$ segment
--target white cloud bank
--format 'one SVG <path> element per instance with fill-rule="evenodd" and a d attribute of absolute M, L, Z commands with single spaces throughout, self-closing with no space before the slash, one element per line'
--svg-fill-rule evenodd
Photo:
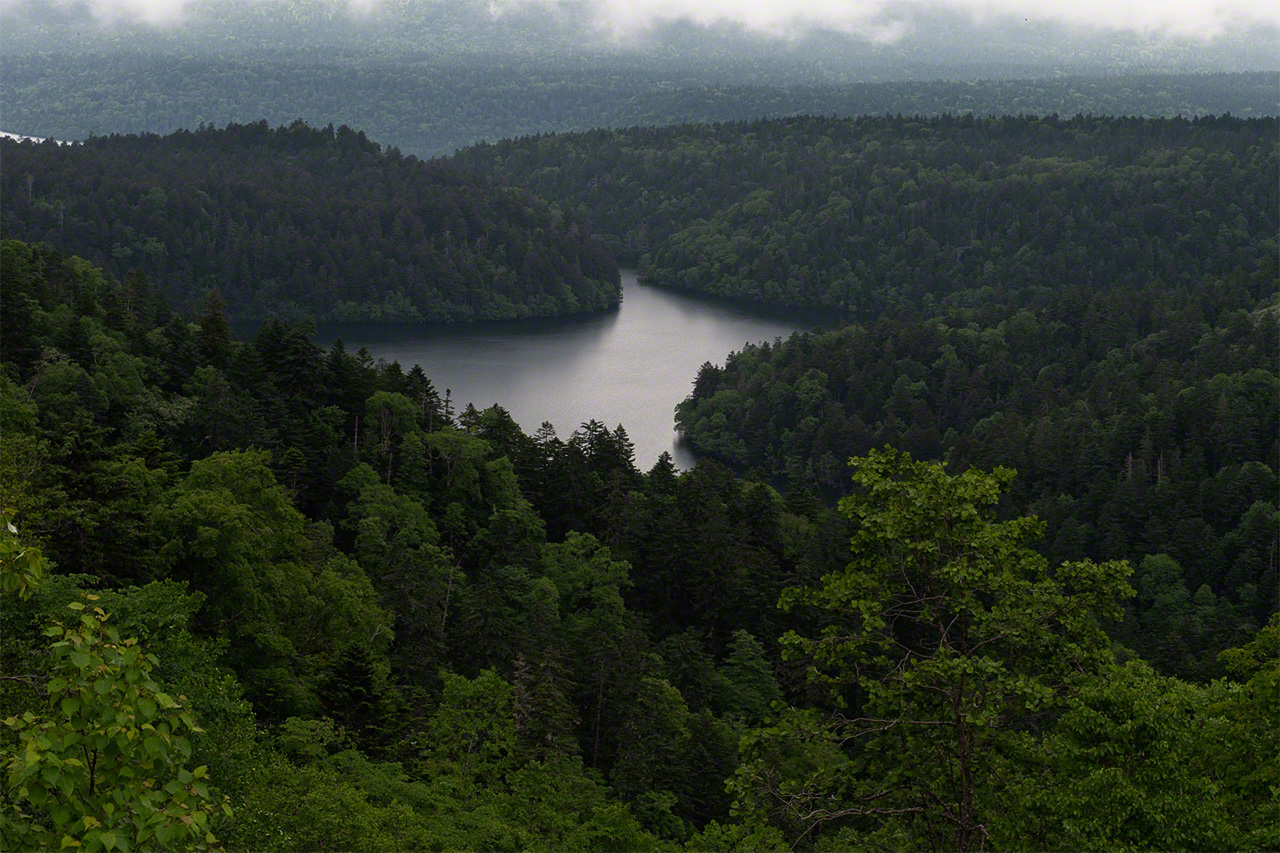
<path fill-rule="evenodd" d="M 941 11 L 965 14 L 977 22 L 1022 20 L 1152 36 L 1208 40 L 1260 26 L 1280 30 L 1280 0 L 489 0 L 493 14 L 539 6 L 587 8 L 595 26 L 621 36 L 664 22 L 685 20 L 706 26 L 725 23 L 740 25 L 751 31 L 782 36 L 822 28 L 889 42 L 908 31 L 916 14 Z M 178 24 L 194 0 L 51 0 L 56 6 L 86 9 L 102 21 L 133 20 L 158 25 Z M 380 0 L 344 0 L 355 15 L 377 9 Z M 14 12 L 30 0 L 0 0 L 0 11 Z"/>
<path fill-rule="evenodd" d="M 755 31 L 781 35 L 817 28 L 876 37 L 892 37 L 906 30 L 919 12 L 945 11 L 963 14 L 978 22 L 1018 20 L 1181 38 L 1210 39 L 1257 25 L 1280 29 L 1280 3 L 1275 0 L 587 0 L 598 21 L 611 29 L 624 32 L 671 20 L 689 20 L 699 24 L 736 23 Z M 558 0 L 494 0 L 498 7 L 553 3 Z"/>

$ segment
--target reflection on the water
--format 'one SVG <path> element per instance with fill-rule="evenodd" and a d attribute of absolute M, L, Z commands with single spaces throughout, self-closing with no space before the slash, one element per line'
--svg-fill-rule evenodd
<path fill-rule="evenodd" d="M 548 420 L 565 437 L 587 419 L 601 420 L 610 428 L 622 423 L 635 444 L 637 466 L 647 470 L 664 450 L 672 453 L 679 468 L 693 465 L 692 453 L 677 444 L 673 423 L 674 406 L 687 395 L 702 362 L 722 363 L 727 353 L 751 342 L 775 339 L 822 322 L 817 312 L 774 311 L 727 300 L 692 296 L 638 284 L 634 271 L 623 271 L 624 300 L 620 309 L 581 317 L 467 324 L 326 324 L 320 328 L 320 342 L 327 345 L 340 336 L 350 352 L 364 345 L 375 358 L 399 361 L 405 369 L 419 363 L 442 394 L 448 388 L 457 409 L 471 402 L 481 409 L 499 403 L 529 433 Z"/>

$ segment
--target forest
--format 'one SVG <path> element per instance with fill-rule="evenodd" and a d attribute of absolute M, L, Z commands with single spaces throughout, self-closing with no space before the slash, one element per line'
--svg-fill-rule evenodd
<path fill-rule="evenodd" d="M 667 456 L 640 472 L 624 428 L 587 421 L 562 438 L 549 423 L 528 435 L 500 408 L 455 410 L 421 371 L 312 342 L 312 325 L 269 320 L 251 340 L 236 340 L 216 293 L 194 314 L 177 313 L 141 269 L 120 276 L 49 246 L 6 240 L 0 248 L 0 505 L 0 596 L 5 848 L 82 845 L 85 850 L 184 846 L 246 850 L 605 849 L 609 850 L 1084 849 L 1270 849 L 1280 844 L 1277 780 L 1280 626 L 1273 601 L 1275 429 L 1275 267 L 1213 280 L 1201 290 L 1080 291 L 1041 311 L 894 321 L 748 350 L 701 372 L 687 410 L 732 398 L 734 384 L 774 369 L 779 389 L 831 416 L 899 368 L 906 381 L 842 416 L 913 450 L 869 449 L 832 478 L 847 484 L 837 508 L 801 475 L 780 495 L 763 469 L 740 476 L 713 460 L 678 473 Z M 1025 438 L 1038 400 L 1068 410 L 1080 426 Z M 938 448 L 916 430 L 927 406 L 948 424 L 949 464 L 924 459 Z M 1071 535 L 1055 489 L 1091 477 Z M 719 440 L 732 440 L 738 417 L 730 406 L 709 416 Z M 1177 550 L 1203 529 L 1215 543 L 1203 561 Z M 879 361 L 858 372 L 840 353 L 873 346 Z"/>
<path fill-rule="evenodd" d="M 217 289 L 231 318 L 281 317 L 380 321 L 507 319 L 588 312 L 615 306 L 621 297 L 618 271 L 610 252 L 572 220 L 529 194 L 379 145 L 348 126 L 313 128 L 299 122 L 273 128 L 263 122 L 179 131 L 163 137 L 148 134 L 96 137 L 76 146 L 0 140 L 0 235 L 69 248 L 121 278 L 135 268 L 160 283 L 175 307 L 200 308 L 207 294 Z"/>
<path fill-rule="evenodd" d="M 345 0 L 185 4 L 182 26 L 96 19 L 96 6 L 31 0 L 0 29 L 2 130 L 80 143 L 0 141 L 0 849 L 311 851 L 559 850 L 820 853 L 854 850 L 1280 850 L 1280 107 L 1271 44 L 1255 30 L 1210 43 L 1103 30 L 1073 35 L 1023 16 L 987 31 L 960 12 L 921 13 L 916 32 L 882 44 L 816 31 L 787 44 L 736 27 L 665 21 L 635 45 L 609 45 L 567 6 L 385 0 L 357 15 Z M 739 349 L 696 372 L 674 421 L 699 461 L 685 472 L 666 454 L 642 471 L 624 423 L 518 424 L 501 406 L 460 408 L 423 371 L 317 335 L 318 322 L 516 319 L 613 310 L 621 298 L 618 258 L 654 285 L 826 312 L 829 327 Z"/>
<path fill-rule="evenodd" d="M 1280 226 L 1275 119 L 1155 119 L 1037 116 L 989 118 L 944 115 L 937 117 L 866 116 L 847 120 L 811 117 L 713 125 L 595 131 L 511 140 L 462 150 L 450 162 L 519 185 L 576 215 L 621 258 L 637 259 L 647 282 L 771 303 L 831 307 L 834 319 L 865 319 L 906 310 L 1036 304 L 1062 286 L 1141 287 L 1153 279 L 1180 287 L 1276 256 Z"/>
<path fill-rule="evenodd" d="M 739 121 L 798 115 L 941 115 L 1096 114 L 1189 118 L 1226 112 L 1239 117 L 1275 116 L 1280 75 L 1272 72 L 1216 73 L 1122 73 L 1102 77 L 1073 74 L 1038 78 L 889 80 L 777 70 L 773 61 L 698 64 L 699 51 L 676 52 L 659 60 L 635 56 L 416 56 L 398 61 L 348 50 L 211 56 L 191 49 L 172 52 L 102 51 L 85 54 L 33 53 L 0 67 L 0 101 L 6 105 L 4 131 L 68 140 L 141 131 L 167 134 L 181 128 L 265 120 L 284 125 L 300 118 L 315 126 L 348 124 L 407 154 L 434 158 L 480 142 L 561 131 Z"/>
<path fill-rule="evenodd" d="M 1193 287 L 1098 290 L 1064 287 L 1039 309 L 954 311 L 935 317 L 891 318 L 743 349 L 729 355 L 723 367 L 704 365 L 691 396 L 677 408 L 676 423 L 696 449 L 743 469 L 752 467 L 831 490 L 848 491 L 844 460 L 886 444 L 963 469 L 1010 465 L 1020 473 L 1009 495 L 1047 523 L 1039 546 L 1050 560 L 1124 558 L 1136 565 L 1140 596 L 1117 635 L 1164 671 L 1191 678 L 1216 674 L 1216 653 L 1232 643 L 1238 627 L 1265 623 L 1280 598 L 1280 517 L 1276 505 L 1280 452 L 1280 345 L 1276 260 L 1269 258 L 1258 272 L 1202 280 Z"/>

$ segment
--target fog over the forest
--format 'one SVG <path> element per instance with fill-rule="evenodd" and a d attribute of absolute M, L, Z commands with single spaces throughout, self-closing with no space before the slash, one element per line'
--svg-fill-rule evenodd
<path fill-rule="evenodd" d="M 478 15 L 497 18 L 534 9 L 547 9 L 584 19 L 596 30 L 623 39 L 666 22 L 687 22 L 702 26 L 727 25 L 770 36 L 795 37 L 818 29 L 891 43 L 911 33 L 918 21 L 940 14 L 961 16 L 976 25 L 1051 24 L 1085 30 L 1085 34 L 1128 33 L 1149 37 L 1205 41 L 1261 31 L 1267 34 L 1280 33 L 1280 4 L 1250 0 L 1078 0 L 1068 3 L 1057 0 L 806 0 L 802 4 L 789 0 L 493 0 L 476 4 Z M 160 27 L 180 26 L 197 10 L 205 12 L 245 0 L 0 0 L 0 10 L 7 16 L 20 16 L 51 7 L 59 13 L 106 22 L 144 23 Z M 401 14 L 416 6 L 440 5 L 444 0 L 323 0 L 317 5 L 355 20 L 384 13 L 391 7 Z M 301 5 L 294 0 L 249 0 L 261 4 L 275 4 L 295 15 Z"/>

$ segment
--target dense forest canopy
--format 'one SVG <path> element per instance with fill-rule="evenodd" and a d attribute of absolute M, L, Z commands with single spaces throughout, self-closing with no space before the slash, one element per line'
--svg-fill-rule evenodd
<path fill-rule="evenodd" d="M 799 118 L 706 126 L 594 131 L 506 141 L 463 150 L 451 162 L 518 184 L 576 214 L 622 257 L 640 257 L 640 274 L 650 282 L 775 303 L 833 307 L 854 316 L 946 305 L 1029 304 L 1064 286 L 1142 286 L 1152 279 L 1183 286 L 1276 255 L 1280 220 L 1275 119 L 1218 118 L 1155 120 L 1090 117 L 885 117 L 849 119 Z"/>
<path fill-rule="evenodd" d="M 176 6 L 20 0 L 0 27 L 2 130 L 84 143 L 0 143 L 0 848 L 22 849 L 795 851 L 799 850 L 1280 850 L 1280 151 L 1273 26 L 1233 21 L 1217 41 L 1017 17 L 909 8 L 901 37 L 875 40 L 809 25 L 784 42 L 719 11 L 704 25 L 677 17 L 611 40 L 593 2 L 206 0 Z M 680 472 L 666 453 L 644 472 L 623 424 L 517 424 L 503 407 L 457 409 L 423 371 L 316 341 L 313 319 L 407 321 L 551 316 L 618 305 L 617 256 L 637 263 L 650 283 L 825 311 L 833 327 L 743 349 L 699 370 L 675 418 L 700 462 Z M 233 333 L 235 318 L 265 318 L 249 341 Z"/>
<path fill-rule="evenodd" d="M 869 114 L 1091 114 L 1192 117 L 1227 112 L 1241 117 L 1277 115 L 1280 74 L 1264 71 L 1241 73 L 1110 73 L 1104 76 L 1028 76 L 1012 79 L 976 79 L 971 75 L 948 75 L 948 79 L 898 80 L 861 76 L 848 80 L 807 73 L 770 73 L 771 63 L 739 60 L 721 66 L 674 56 L 658 61 L 625 54 L 602 57 L 546 56 L 428 56 L 397 62 L 380 55 L 326 51 L 245 56 L 98 50 L 87 55 L 33 54 L 0 66 L 0 101 L 6 105 L 3 131 L 78 141 L 89 136 L 146 131 L 164 134 L 209 123 L 268 121 L 283 125 L 300 118 L 316 126 L 348 124 L 408 154 L 438 157 L 479 141 L 595 128 L 739 121 L 804 114 L 846 116 Z"/>
<path fill-rule="evenodd" d="M 309 315 L 317 319 L 436 320 L 505 319 L 592 311 L 616 305 L 621 295 L 617 269 L 608 251 L 571 220 L 523 191 L 502 187 L 439 163 L 425 163 L 372 142 L 349 127 L 312 128 L 300 122 L 275 128 L 261 122 L 170 134 L 98 137 L 70 147 L 0 140 L 0 233 L 71 248 L 120 276 L 135 268 L 152 277 L 178 306 L 199 306 L 207 292 L 218 289 L 232 318 Z"/>
<path fill-rule="evenodd" d="M 1181 588 L 1185 597 L 1201 589 L 1208 609 L 1198 627 L 1145 622 L 1124 636 L 1167 671 L 1192 676 L 1213 662 L 1203 651 L 1230 643 L 1228 625 L 1262 623 L 1276 608 L 1280 570 L 1280 518 L 1275 507 L 1280 458 L 1278 279 L 1274 259 L 1257 272 L 1204 280 L 1188 288 L 1063 289 L 1040 309 L 957 311 L 928 319 L 892 318 L 744 349 L 729 356 L 724 367 L 704 366 L 692 395 L 677 408 L 677 424 L 696 449 L 744 468 L 752 467 L 837 489 L 847 486 L 843 462 L 887 443 L 923 458 L 944 458 L 959 468 L 1010 465 L 1020 472 L 1011 494 L 1048 523 L 1041 547 L 1052 559 L 1122 557 L 1148 568 L 1143 556 L 1163 551 L 1173 558 L 1150 577 L 1145 601 Z"/>
<path fill-rule="evenodd" d="M 784 617 L 772 606 L 787 581 L 812 578 L 841 551 L 842 526 L 792 514 L 769 486 L 737 480 L 716 464 L 680 476 L 666 457 L 647 475 L 636 471 L 627 433 L 591 422 L 561 439 L 549 425 L 529 437 L 501 410 L 452 412 L 423 373 L 310 342 L 308 327 L 270 323 L 249 344 L 233 341 L 216 301 L 194 323 L 169 313 L 145 277 L 134 273 L 118 284 L 83 260 L 9 240 L 3 246 L 1 498 L 28 542 L 39 544 L 59 571 L 28 605 L 4 596 L 6 668 L 43 687 L 40 623 L 62 618 L 78 587 L 97 589 L 121 630 L 149 637 L 168 691 L 185 694 L 207 733 L 191 762 L 207 764 L 238 811 L 217 833 L 236 849 L 375 849 L 573 847 L 644 849 L 657 843 L 636 822 L 677 839 L 725 811 L 738 731 L 761 718 L 779 692 L 772 666 Z M 6 714 L 38 707 L 38 694 L 5 685 Z M 254 721 L 273 732 L 258 741 Z"/>
<path fill-rule="evenodd" d="M 1175 558 L 1151 551 L 1134 563 L 1037 554 L 1044 526 L 1028 516 L 1012 470 L 950 469 L 886 449 L 856 460 L 854 489 L 836 513 L 800 481 L 783 497 L 759 478 L 741 479 L 712 461 L 680 474 L 664 456 L 647 474 L 636 470 L 626 430 L 589 421 L 562 439 L 549 424 L 527 436 L 502 409 L 452 411 L 422 371 L 311 343 L 308 325 L 266 324 L 251 342 L 235 341 L 216 297 L 191 319 L 171 313 L 147 276 L 135 271 L 122 280 L 56 249 L 7 240 L 0 247 L 0 431 L 0 582 L 5 846 L 48 846 L 67 834 L 89 847 L 207 844 L 234 850 L 423 849 L 829 850 L 882 845 L 939 849 L 1269 848 L 1276 845 L 1276 684 L 1280 627 L 1205 589 L 1179 597 Z M 1269 278 L 1222 281 L 1203 297 L 1133 296 L 1135 309 L 1186 317 L 1205 367 L 1187 382 L 1275 351 L 1273 314 L 1237 310 Z M 1184 635 L 1204 661 L 1186 681 L 1156 672 L 1116 639 L 1141 618 L 1140 634 L 1212 621 L 1215 633 Z M 1255 484 L 1233 460 L 1258 452 L 1233 400 L 1226 408 L 1192 402 L 1211 436 L 1188 439 L 1231 448 L 1209 461 L 1237 484 L 1221 492 L 1247 500 Z M 1001 346 L 1035 348 L 1036 315 L 991 332 L 937 329 L 964 373 L 964 333 L 983 341 L 980 358 L 1010 368 Z M 1052 332 L 1081 342 L 1071 357 L 1088 360 L 1099 332 Z M 831 343 L 800 336 L 773 352 L 820 351 Z M 848 334 L 928 337 L 904 324 Z M 1242 391 L 1274 381 L 1274 369 L 1239 376 Z M 697 399 L 722 378 L 704 370 Z M 1204 379 L 1213 396 L 1236 378 Z"/>

